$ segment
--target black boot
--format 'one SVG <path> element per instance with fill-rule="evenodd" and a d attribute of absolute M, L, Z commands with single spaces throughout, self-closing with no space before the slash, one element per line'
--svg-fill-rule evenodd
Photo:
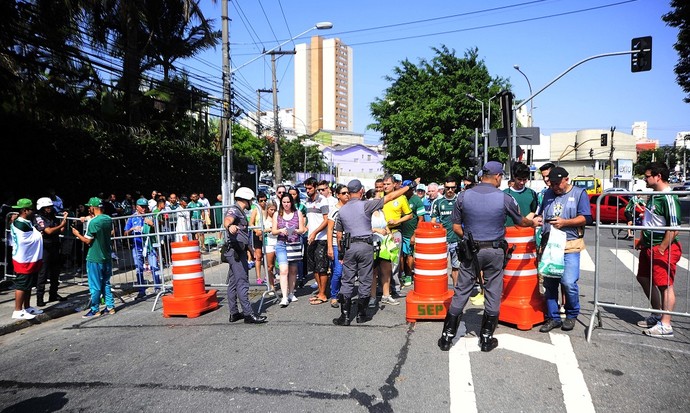
<path fill-rule="evenodd" d="M 39 307 L 43 307 L 47 304 L 46 303 L 44 300 L 44 294 L 37 293 L 37 306 Z"/>
<path fill-rule="evenodd" d="M 490 316 L 485 312 L 483 317 L 482 324 L 480 332 L 480 340 L 479 344 L 482 352 L 488 352 L 492 350 L 498 346 L 498 340 L 492 336 L 497 326 L 498 320 L 498 315 Z"/>
<path fill-rule="evenodd" d="M 453 316 L 448 312 L 444 321 L 444 323 L 441 337 L 438 341 L 439 348 L 443 351 L 448 351 L 452 345 L 452 341 L 456 335 L 459 323 L 462 317 L 462 315 Z"/>
<path fill-rule="evenodd" d="M 367 310 L 371 297 L 367 297 L 365 298 L 359 298 L 358 301 L 358 311 L 356 319 L 357 324 L 358 323 L 364 323 L 370 320 L 370 319 L 367 314 Z"/>
<path fill-rule="evenodd" d="M 245 316 L 244 313 L 240 312 L 232 314 L 229 317 L 229 322 L 233 323 L 234 322 L 244 319 Z"/>
<path fill-rule="evenodd" d="M 339 296 L 340 307 L 341 313 L 340 317 L 333 319 L 333 324 L 341 326 L 349 326 L 351 322 L 350 317 L 350 311 L 352 303 L 352 298 L 346 298 Z"/>
<path fill-rule="evenodd" d="M 244 318 L 244 323 L 251 324 L 259 324 L 266 323 L 268 317 L 259 315 L 252 313 L 253 314 L 245 315 Z"/>

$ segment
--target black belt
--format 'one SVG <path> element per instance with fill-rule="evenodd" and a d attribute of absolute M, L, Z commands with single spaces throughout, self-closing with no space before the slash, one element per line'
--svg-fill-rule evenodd
<path fill-rule="evenodd" d="M 372 244 L 372 237 L 370 236 L 366 236 L 364 237 L 352 237 L 350 241 L 353 242 L 362 242 L 370 244 Z"/>
<path fill-rule="evenodd" d="M 475 241 L 476 247 L 479 249 L 492 248 L 499 249 L 503 249 L 503 240 L 497 240 L 493 241 Z"/>

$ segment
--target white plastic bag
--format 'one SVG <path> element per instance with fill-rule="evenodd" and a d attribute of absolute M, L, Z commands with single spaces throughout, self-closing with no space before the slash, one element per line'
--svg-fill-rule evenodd
<path fill-rule="evenodd" d="M 545 277 L 555 277 L 560 278 L 564 272 L 564 254 L 566 242 L 566 233 L 551 226 L 549 237 L 540 261 L 538 267 L 539 274 Z"/>

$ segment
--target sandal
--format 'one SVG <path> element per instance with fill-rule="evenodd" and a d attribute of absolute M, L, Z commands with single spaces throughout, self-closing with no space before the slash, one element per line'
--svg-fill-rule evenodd
<path fill-rule="evenodd" d="M 310 304 L 313 305 L 319 305 L 328 302 L 328 300 L 326 299 L 321 299 L 317 297 L 311 297 L 309 301 Z"/>
<path fill-rule="evenodd" d="M 330 302 L 330 306 L 333 308 L 339 308 L 339 303 L 337 299 L 331 299 Z"/>

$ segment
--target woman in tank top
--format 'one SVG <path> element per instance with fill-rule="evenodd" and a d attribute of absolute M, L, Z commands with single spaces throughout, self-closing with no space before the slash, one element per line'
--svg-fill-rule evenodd
<path fill-rule="evenodd" d="M 268 200 L 266 206 L 266 215 L 263 221 L 263 241 L 265 250 L 268 276 L 268 289 L 270 293 L 273 293 L 275 284 L 275 250 L 277 242 L 277 236 L 272 235 L 273 217 L 277 209 L 275 202 L 271 200 Z"/>
<path fill-rule="evenodd" d="M 280 205 L 278 211 L 274 214 L 273 219 L 271 234 L 277 236 L 276 251 L 276 256 L 280 272 L 280 281 L 282 296 L 280 303 L 281 307 L 286 307 L 290 302 L 297 301 L 297 297 L 294 294 L 297 270 L 297 262 L 302 259 L 301 248 L 301 235 L 305 233 L 306 229 L 304 225 L 304 220 L 300 211 L 295 209 L 293 198 L 288 194 L 284 194 L 280 200 Z"/>
<path fill-rule="evenodd" d="M 342 273 L 342 265 L 338 259 L 338 249 L 337 238 L 335 228 L 336 223 L 339 219 L 339 210 L 350 198 L 350 194 L 346 185 L 338 184 L 335 189 L 335 195 L 338 203 L 334 205 L 328 215 L 327 228 L 327 235 L 328 255 L 332 263 L 331 272 L 332 273 L 330 291 L 331 289 L 330 299 L 330 303 L 333 308 L 339 308 L 337 296 L 340 290 Z"/>
<path fill-rule="evenodd" d="M 378 281 L 380 279 L 382 286 L 382 295 L 388 297 L 390 293 L 390 279 L 392 272 L 392 266 L 390 261 L 379 257 L 377 253 L 374 262 L 374 269 L 372 283 L 371 297 L 376 297 Z M 372 215 L 372 233 L 376 236 L 374 240 L 381 246 L 386 236 L 390 234 L 384 214 L 382 210 L 377 210 Z M 383 196 L 381 192 L 377 192 L 372 189 L 365 194 L 366 199 L 372 199 L 379 196 Z"/>

